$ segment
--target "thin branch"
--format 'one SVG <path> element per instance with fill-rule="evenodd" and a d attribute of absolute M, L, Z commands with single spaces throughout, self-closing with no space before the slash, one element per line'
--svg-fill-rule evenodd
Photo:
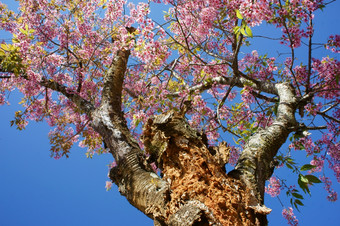
<path fill-rule="evenodd" d="M 326 109 L 322 111 L 321 112 L 321 113 L 325 113 L 332 109 L 338 105 L 340 104 L 338 103 L 336 103 L 332 105 Z"/>
<path fill-rule="evenodd" d="M 253 35 L 253 38 L 263 38 L 273 40 L 281 40 L 281 38 L 274 38 L 260 35 Z"/>
<path fill-rule="evenodd" d="M 290 33 L 289 32 L 288 27 L 286 23 L 286 19 L 281 17 L 283 25 L 286 31 L 287 31 L 287 35 L 290 43 L 291 55 L 291 63 L 289 67 L 289 70 L 293 77 L 300 95 L 302 96 L 302 93 L 298 84 L 295 74 L 293 70 L 293 67 L 295 59 L 295 53 L 293 45 L 294 43 Z M 283 6 L 282 5 L 281 0 L 279 0 L 279 4 L 282 11 L 283 10 Z"/>
<path fill-rule="evenodd" d="M 318 112 L 320 111 L 316 112 L 317 114 L 329 119 L 335 122 L 340 123 L 340 120 L 339 120 L 335 118 L 330 116 L 323 112 Z"/>
<path fill-rule="evenodd" d="M 304 129 L 309 130 L 318 130 L 327 129 L 327 126 L 316 126 L 310 127 L 306 126 L 305 128 L 304 126 Z"/>
<path fill-rule="evenodd" d="M 232 89 L 233 88 L 236 81 L 235 75 L 234 75 L 232 80 L 232 84 L 229 87 L 226 93 L 220 102 L 219 102 L 216 113 L 217 119 L 219 124 L 222 125 L 219 115 L 220 115 L 220 110 L 221 108 L 224 104 Z"/>
<path fill-rule="evenodd" d="M 312 66 L 311 67 L 312 63 L 312 38 L 313 34 L 312 32 L 309 36 L 308 51 L 308 72 L 306 88 L 306 93 L 308 93 L 310 88 L 309 85 L 310 87 L 310 82 Z M 310 18 L 309 25 L 311 29 L 313 26 L 312 18 L 311 13 L 310 11 L 309 16 Z"/>
<path fill-rule="evenodd" d="M 252 91 L 251 90 L 251 94 L 256 97 L 267 101 L 270 102 L 274 102 L 274 103 L 278 101 L 278 99 L 274 97 L 271 98 L 256 92 Z"/>

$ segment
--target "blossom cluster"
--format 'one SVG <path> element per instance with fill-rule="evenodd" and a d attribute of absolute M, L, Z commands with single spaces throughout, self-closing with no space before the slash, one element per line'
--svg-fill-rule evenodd
<path fill-rule="evenodd" d="M 324 187 L 325 189 L 328 193 L 327 199 L 332 202 L 336 201 L 338 197 L 337 192 L 333 191 L 335 190 L 331 188 L 332 183 L 328 177 L 323 176 L 322 178 L 321 176 L 321 180 L 324 182 L 325 186 Z"/>
<path fill-rule="evenodd" d="M 277 177 L 272 177 L 269 179 L 269 183 L 267 187 L 265 187 L 265 192 L 271 196 L 271 197 L 275 197 L 279 195 L 282 188 L 282 187 L 280 183 L 279 179 L 275 178 Z"/>
<path fill-rule="evenodd" d="M 314 156 L 313 160 L 311 160 L 310 164 L 315 166 L 316 167 L 312 169 L 311 172 L 319 172 L 323 169 L 324 165 L 324 159 L 323 161 L 322 157 L 320 157 Z"/>
<path fill-rule="evenodd" d="M 325 44 L 326 49 L 328 49 L 335 53 L 340 53 L 340 35 L 331 35 L 329 38 L 329 39 L 326 45 Z"/>
<path fill-rule="evenodd" d="M 290 206 L 287 210 L 286 208 L 282 210 L 282 216 L 286 219 L 288 224 L 292 226 L 296 226 L 298 225 L 298 221 L 296 217 L 293 212 L 293 210 Z"/>

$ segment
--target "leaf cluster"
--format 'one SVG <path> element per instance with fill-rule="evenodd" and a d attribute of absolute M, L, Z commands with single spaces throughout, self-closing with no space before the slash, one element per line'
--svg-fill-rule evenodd
<path fill-rule="evenodd" d="M 0 71 L 3 72 L 10 72 L 16 74 L 14 75 L 19 75 L 22 70 L 22 68 L 25 66 L 22 64 L 22 60 L 19 55 L 19 47 L 16 46 L 12 44 L 8 44 L 2 43 L 0 49 Z"/>

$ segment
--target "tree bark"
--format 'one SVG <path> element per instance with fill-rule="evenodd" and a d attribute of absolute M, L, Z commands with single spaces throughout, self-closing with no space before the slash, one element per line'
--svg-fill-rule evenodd
<path fill-rule="evenodd" d="M 124 76 L 130 52 L 126 49 L 118 52 L 117 56 L 104 79 L 104 85 L 101 106 L 91 112 L 92 126 L 101 136 L 118 164 L 110 172 L 110 177 L 117 185 L 121 194 L 125 196 L 130 203 L 151 218 L 154 219 L 155 225 L 267 225 L 266 215 L 272 211 L 263 205 L 263 201 L 265 181 L 271 176 L 273 168 L 272 161 L 279 148 L 286 140 L 289 133 L 296 123 L 294 115 L 297 102 L 293 89 L 288 83 L 275 84 L 263 83 L 254 84 L 254 87 L 260 88 L 279 97 L 279 101 L 277 118 L 273 124 L 265 129 L 257 132 L 247 142 L 234 170 L 226 174 L 224 166 L 228 149 L 221 147 L 214 150 L 209 150 L 204 134 L 200 134 L 190 127 L 183 116 L 171 111 L 167 113 L 149 119 L 143 130 L 143 140 L 146 150 L 141 150 L 129 131 L 121 109 L 121 95 Z M 162 175 L 156 175 L 148 165 L 153 162 L 161 169 Z M 237 86 L 243 86 L 243 79 L 237 81 Z M 223 82 L 229 82 L 226 78 Z"/>

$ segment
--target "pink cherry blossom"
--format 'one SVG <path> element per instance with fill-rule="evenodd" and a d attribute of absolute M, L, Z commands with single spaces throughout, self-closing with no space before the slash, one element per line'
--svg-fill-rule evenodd
<path fill-rule="evenodd" d="M 333 35 L 329 36 L 329 39 L 325 47 L 330 50 L 335 53 L 340 53 L 340 35 Z"/>
<path fill-rule="evenodd" d="M 328 177 L 323 176 L 322 178 L 321 176 L 321 180 L 324 182 L 325 186 L 324 187 L 326 191 L 327 191 L 329 195 L 327 197 L 328 200 L 332 202 L 336 201 L 338 196 L 337 193 L 338 192 L 333 191 L 335 190 L 331 188 L 332 183 Z"/>
<path fill-rule="evenodd" d="M 106 183 L 105 187 L 108 192 L 112 187 L 112 182 L 110 181 L 106 181 Z"/>
<path fill-rule="evenodd" d="M 290 206 L 287 210 L 286 208 L 282 210 L 282 216 L 286 219 L 288 224 L 292 226 L 296 226 L 298 225 L 298 221 L 296 217 L 293 212 L 293 210 Z"/>
<path fill-rule="evenodd" d="M 316 156 L 312 159 L 314 160 L 311 160 L 310 164 L 316 166 L 316 168 L 312 169 L 311 172 L 319 172 L 323 169 L 324 165 L 324 159 L 323 161 L 320 157 L 316 157 Z"/>
<path fill-rule="evenodd" d="M 275 197 L 279 195 L 281 190 L 281 185 L 279 180 L 275 177 L 271 177 L 269 180 L 269 183 L 267 187 L 265 187 L 265 192 L 271 196 L 271 197 Z"/>

